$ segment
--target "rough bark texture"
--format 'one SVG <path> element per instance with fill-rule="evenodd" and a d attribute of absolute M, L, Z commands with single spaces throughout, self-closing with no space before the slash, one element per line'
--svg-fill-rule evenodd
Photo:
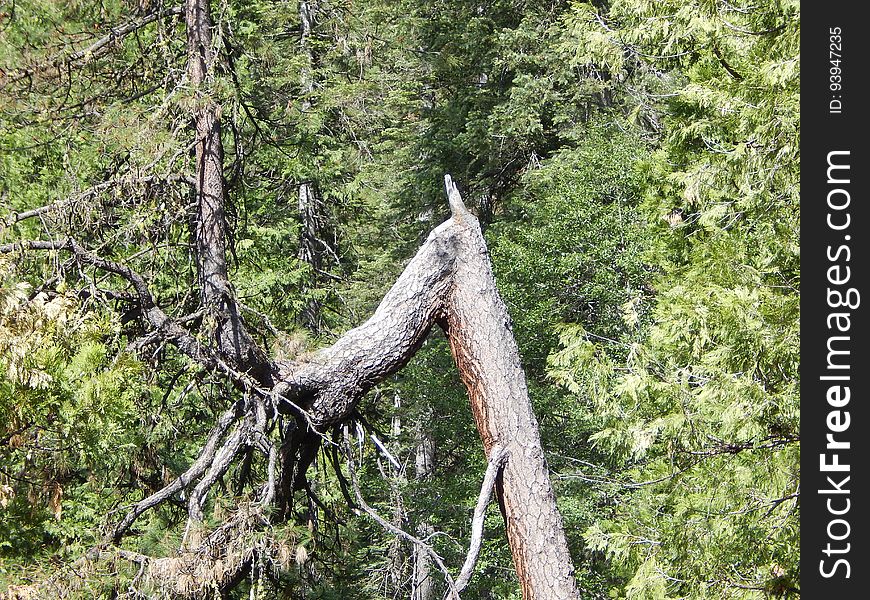
<path fill-rule="evenodd" d="M 480 228 L 471 215 L 464 215 L 460 226 L 464 231 L 456 263 L 455 284 L 452 289 L 446 321 L 450 346 L 463 381 L 467 387 L 475 420 L 488 457 L 496 444 L 510 453 L 497 486 L 497 493 L 506 524 L 507 533 L 524 599 L 566 599 L 578 597 L 571 558 L 568 549 L 561 517 L 557 509 L 539 434 L 539 428 L 529 400 L 524 374 L 505 305 L 498 295 Z"/>
<path fill-rule="evenodd" d="M 214 335 L 219 351 L 236 369 L 250 373 L 262 383 L 269 383 L 270 372 L 265 356 L 245 328 L 229 279 L 226 258 L 227 245 L 226 192 L 223 170 L 224 153 L 221 134 L 221 108 L 211 98 L 207 89 L 215 58 L 212 40 L 209 0 L 187 0 L 185 7 L 188 58 L 187 73 L 191 86 L 197 91 L 194 115 L 196 134 L 196 174 L 195 178 L 196 214 L 195 240 L 198 272 L 202 303 L 214 320 Z"/>
<path fill-rule="evenodd" d="M 187 73 L 191 86 L 197 90 L 197 103 L 194 116 L 196 131 L 196 198 L 197 202 L 196 245 L 201 293 L 206 303 L 218 303 L 224 294 L 227 280 L 224 189 L 223 174 L 223 149 L 221 135 L 219 108 L 210 98 L 205 88 L 214 59 L 209 4 L 208 0 L 187 0 L 185 8 L 185 21 L 187 32 L 188 68 Z"/>
<path fill-rule="evenodd" d="M 510 453 L 497 486 L 497 494 L 505 519 L 508 538 L 525 599 L 578 598 L 573 567 L 540 440 L 538 424 L 532 410 L 509 315 L 497 291 L 485 243 L 477 218 L 466 211 L 456 190 L 448 186 L 453 217 L 435 229 L 381 303 L 373 317 L 318 354 L 307 365 L 282 365 L 280 390 L 289 396 L 306 389 L 312 401 L 306 404 L 314 423 L 321 426 L 338 422 L 350 414 L 357 399 L 373 385 L 402 367 L 421 344 L 434 321 L 445 329 L 457 365 L 469 394 L 473 412 L 487 455 L 496 443 Z"/>
<path fill-rule="evenodd" d="M 449 176 L 445 179 L 453 217 L 434 229 L 369 320 L 304 361 L 271 361 L 246 330 L 228 277 L 224 177 L 219 108 L 207 92 L 214 60 L 208 0 L 187 0 L 184 11 L 188 48 L 188 76 L 197 98 L 193 116 L 196 131 L 195 216 L 195 252 L 203 311 L 214 329 L 207 344 L 158 307 L 145 279 L 124 264 L 97 256 L 71 238 L 63 241 L 24 240 L 0 247 L 0 254 L 30 250 L 69 252 L 76 260 L 122 277 L 133 290 L 128 300 L 136 305 L 149 334 L 130 345 L 135 348 L 159 342 L 169 343 L 205 369 L 227 375 L 244 394 L 216 423 L 198 458 L 173 483 L 131 507 L 105 544 L 117 543 L 144 512 L 184 491 L 188 502 L 189 528 L 199 524 L 207 496 L 233 462 L 257 451 L 268 473 L 256 493 L 253 524 L 289 517 L 294 490 L 310 490 L 305 475 L 329 429 L 354 417 L 358 401 L 368 390 L 407 364 L 435 323 L 444 328 L 468 394 L 488 459 L 496 446 L 508 456 L 495 489 L 505 518 L 507 534 L 525 600 L 569 600 L 578 597 L 561 518 L 558 512 L 509 317 L 497 291 L 479 222 L 466 209 Z M 179 597 L 200 598 L 211 582 L 224 591 L 240 579 L 248 561 L 231 561 L 218 575 L 213 563 L 221 559 L 220 545 L 187 539 L 183 563 L 141 561 L 157 579 L 155 565 L 188 567 L 187 560 L 197 563 L 202 576 L 177 593 Z M 428 566 L 421 558 L 415 594 L 419 600 L 432 596 L 425 583 Z M 429 554 L 449 582 L 450 576 L 437 554 Z M 268 435 L 280 425 L 280 442 Z M 432 463 L 424 447 L 420 460 Z M 47 597 L 60 597 L 49 587 Z M 220 532 L 242 531 L 226 526 Z"/>
<path fill-rule="evenodd" d="M 435 229 L 380 304 L 371 318 L 358 327 L 347 332 L 331 347 L 321 350 L 305 362 L 277 361 L 279 381 L 274 391 L 305 408 L 313 425 L 319 429 L 338 423 L 350 416 L 359 398 L 375 385 L 404 366 L 420 346 L 433 325 L 444 314 L 444 303 L 452 283 L 450 275 L 453 271 L 455 232 L 450 221 Z"/>

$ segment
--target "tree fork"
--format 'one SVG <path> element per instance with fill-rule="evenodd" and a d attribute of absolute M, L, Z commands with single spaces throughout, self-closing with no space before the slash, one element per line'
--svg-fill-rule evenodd
<path fill-rule="evenodd" d="M 453 216 L 434 230 L 386 295 L 370 320 L 344 334 L 333 346 L 321 350 L 303 362 L 278 362 L 271 367 L 278 378 L 274 386 L 264 387 L 248 375 L 227 368 L 177 323 L 165 339 L 208 368 L 226 372 L 250 393 L 248 402 L 239 402 L 222 416 L 197 459 L 185 473 L 167 487 L 135 505 L 114 531 L 116 543 L 141 514 L 184 489 L 194 488 L 191 516 L 197 521 L 200 501 L 233 460 L 266 434 L 265 421 L 281 417 L 267 410 L 265 402 L 296 418 L 296 426 L 281 453 L 281 483 L 269 482 L 260 505 L 286 502 L 303 475 L 325 431 L 354 417 L 358 400 L 375 385 L 402 368 L 418 349 L 436 322 L 444 329 L 470 400 L 474 416 L 488 460 L 497 446 L 509 456 L 496 480 L 496 492 L 505 520 L 508 539 L 525 600 L 578 598 L 570 554 L 548 474 L 548 470 L 507 310 L 496 289 L 486 246 L 478 220 L 466 210 L 449 176 L 446 181 Z M 126 266 L 96 257 L 72 242 L 29 242 L 0 246 L 0 253 L 29 250 L 66 250 L 95 267 L 122 275 L 136 290 L 154 327 L 160 330 L 170 321 L 154 303 L 143 279 Z M 245 429 L 244 441 L 227 431 L 240 419 Z M 276 460 L 277 448 L 263 446 L 271 464 Z"/>
<path fill-rule="evenodd" d="M 368 321 L 345 334 L 336 344 L 315 354 L 307 364 L 279 363 L 282 378 L 276 389 L 291 399 L 303 393 L 311 400 L 305 405 L 318 427 L 347 420 L 359 398 L 374 385 L 402 367 L 417 350 L 434 322 L 444 329 L 471 402 L 473 414 L 488 457 L 496 444 L 509 453 L 496 489 L 524 599 L 579 598 L 561 516 L 556 505 L 536 419 L 532 410 L 509 315 L 497 291 L 485 242 L 477 219 L 466 210 L 459 193 L 448 175 L 445 181 L 453 217 L 433 231 Z"/>

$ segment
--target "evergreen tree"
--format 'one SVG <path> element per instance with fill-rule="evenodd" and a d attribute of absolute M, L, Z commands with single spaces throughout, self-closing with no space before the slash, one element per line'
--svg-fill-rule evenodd
<path fill-rule="evenodd" d="M 568 24 L 576 42 L 575 60 L 598 64 L 633 116 L 661 128 L 661 146 L 647 163 L 644 208 L 652 243 L 647 259 L 659 272 L 651 281 L 655 297 L 625 306 L 627 320 L 634 323 L 639 308 L 647 304 L 652 322 L 638 331 L 625 362 L 602 359 L 601 341 L 568 329 L 563 338 L 564 349 L 553 357 L 553 374 L 585 398 L 600 420 L 599 430 L 590 440 L 613 456 L 612 487 L 601 490 L 612 505 L 608 515 L 586 531 L 587 543 L 607 554 L 628 581 L 619 593 L 631 598 L 792 596 L 798 593 L 799 529 L 799 323 L 798 173 L 799 3 L 755 3 L 615 2 L 606 13 L 579 3 Z"/>
<path fill-rule="evenodd" d="M 121 544 L 74 578 L 63 568 L 94 549 L 135 503 L 151 497 L 192 466 L 229 405 L 247 405 L 281 376 L 257 365 L 303 363 L 370 315 L 432 229 L 449 215 L 440 181 L 450 171 L 482 224 L 500 294 L 508 308 L 583 597 L 786 597 L 796 593 L 798 577 L 798 163 L 799 5 L 795 2 L 493 2 L 273 1 L 67 3 L 31 0 L 0 7 L 0 592 L 13 598 L 20 583 L 77 581 L 79 597 L 123 596 L 144 572 L 131 556 L 168 556 L 206 532 L 235 527 L 253 559 L 223 591 L 227 597 L 433 598 L 446 592 L 445 578 L 433 556 L 394 529 L 423 537 L 456 578 L 472 537 L 470 523 L 489 461 L 472 426 L 476 416 L 450 354 L 450 337 L 434 331 L 404 369 L 378 382 L 349 415 L 355 453 L 346 452 L 340 427 L 324 440 L 296 436 L 305 424 L 287 413 L 215 477 L 198 527 L 185 532 L 195 485 L 140 515 Z M 520 598 L 520 587 L 500 511 L 491 505 L 483 520 L 481 553 L 463 598 Z M 269 478 L 268 443 L 286 449 L 276 463 L 290 466 L 269 528 L 248 527 L 247 511 Z M 140 275 L 174 338 L 162 335 L 133 275 Z M 209 30 L 191 28 L 190 8 L 211 16 Z M 360 510 L 353 483 L 387 528 Z M 205 239 L 201 224 L 211 217 L 221 236 Z M 218 348 L 223 365 L 215 366 L 201 348 Z M 175 574 L 186 564 L 163 562 Z"/>

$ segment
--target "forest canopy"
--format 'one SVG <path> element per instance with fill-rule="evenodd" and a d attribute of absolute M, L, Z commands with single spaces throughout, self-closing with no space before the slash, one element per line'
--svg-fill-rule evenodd
<path fill-rule="evenodd" d="M 583 598 L 787 598 L 799 596 L 799 162 L 800 4 L 795 0 L 436 1 L 106 0 L 100 2 L 0 1 L 0 598 L 412 598 L 514 599 L 535 597 L 532 560 L 519 549 L 514 494 L 525 492 L 520 462 L 480 425 L 498 417 L 480 383 L 502 367 L 475 371 L 475 318 L 494 314 L 514 374 L 534 425 L 536 489 L 554 502 L 560 577 Z M 407 341 L 380 319 L 393 306 L 408 317 Z M 480 294 L 455 292 L 473 280 Z M 466 565 L 479 532 L 479 556 Z"/>

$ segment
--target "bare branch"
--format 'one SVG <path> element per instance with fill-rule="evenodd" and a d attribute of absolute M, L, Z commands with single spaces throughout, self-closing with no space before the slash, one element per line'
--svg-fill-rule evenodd
<path fill-rule="evenodd" d="M 12 72 L 5 80 L 0 80 L 0 90 L 12 83 L 55 69 L 58 74 L 65 68 L 74 65 L 81 66 L 89 63 L 105 54 L 111 48 L 111 44 L 155 21 L 166 17 L 180 15 L 183 7 L 177 6 L 156 11 L 149 14 L 138 21 L 134 21 L 112 28 L 107 35 L 95 41 L 87 47 L 67 55 L 56 56 L 42 63 L 20 70 Z"/>
<path fill-rule="evenodd" d="M 478 558 L 482 542 L 483 526 L 486 512 L 496 480 L 497 475 L 509 457 L 510 453 L 500 446 L 495 446 L 491 451 L 477 504 L 472 518 L 472 533 L 468 553 L 456 582 L 457 592 L 462 592 L 469 583 Z"/>
<path fill-rule="evenodd" d="M 0 254 L 7 254 L 28 250 L 50 250 L 71 252 L 78 260 L 102 270 L 116 274 L 127 280 L 133 287 L 143 314 L 149 324 L 156 330 L 161 332 L 165 339 L 177 347 L 181 352 L 207 369 L 214 369 L 220 366 L 220 360 L 213 351 L 203 345 L 191 334 L 167 316 L 165 312 L 156 305 L 144 278 L 125 264 L 111 261 L 95 255 L 85 249 L 72 238 L 60 241 L 24 240 L 0 246 Z"/>
<path fill-rule="evenodd" d="M 397 470 L 402 471 L 403 467 L 397 460 L 389 451 L 383 442 L 374 434 L 370 434 L 370 438 L 376 446 L 382 453 L 393 465 Z"/>
<path fill-rule="evenodd" d="M 190 494 L 188 504 L 188 512 L 191 522 L 200 522 L 203 516 L 202 509 L 206 496 L 211 487 L 225 474 L 239 450 L 247 440 L 251 428 L 247 422 L 242 422 L 235 427 L 221 447 L 215 452 L 211 458 L 208 471 Z"/>
<path fill-rule="evenodd" d="M 232 423 L 241 415 L 243 405 L 242 401 L 238 401 L 228 410 L 223 413 L 209 435 L 205 444 L 198 457 L 188 469 L 171 483 L 162 489 L 137 503 L 115 529 L 112 536 L 114 542 L 118 544 L 124 534 L 138 517 L 149 509 L 157 505 L 188 486 L 191 482 L 196 480 L 211 466 L 214 456 L 218 449 L 218 443 Z"/>
<path fill-rule="evenodd" d="M 73 196 L 39 207 L 19 212 L 13 212 L 0 222 L 0 231 L 25 220 L 58 211 L 83 201 L 111 188 L 127 185 L 153 183 L 171 183 L 180 182 L 195 188 L 196 182 L 190 175 L 180 174 L 158 175 L 154 174 L 140 177 L 125 177 L 101 182 Z"/>
<path fill-rule="evenodd" d="M 344 427 L 344 448 L 353 489 L 359 506 L 374 520 L 385 529 L 424 550 L 429 557 L 434 561 L 443 574 L 449 589 L 448 593 L 451 600 L 459 600 L 459 592 L 454 581 L 442 559 L 433 548 L 418 538 L 391 523 L 379 515 L 364 499 L 361 492 L 356 472 L 353 455 L 347 428 Z"/>
<path fill-rule="evenodd" d="M 336 343 L 298 362 L 269 363 L 271 380 L 265 382 L 240 368 L 219 349 L 211 350 L 156 307 L 144 279 L 127 266 L 95 256 L 73 241 L 24 241 L 0 247 L 2 254 L 26 249 L 70 251 L 78 261 L 124 277 L 136 291 L 147 322 L 184 353 L 193 356 L 203 367 L 225 373 L 249 395 L 221 418 L 194 464 L 176 481 L 134 507 L 114 533 L 118 540 L 139 514 L 199 480 L 189 500 L 190 524 L 198 521 L 204 496 L 244 448 L 257 447 L 267 456 L 269 472 L 260 507 L 265 510 L 274 497 L 282 518 L 287 515 L 285 504 L 296 489 L 305 489 L 305 472 L 319 448 L 327 427 L 345 422 L 356 414 L 357 401 L 372 387 L 402 367 L 413 355 L 436 323 L 445 330 L 462 380 L 467 388 L 474 418 L 490 461 L 473 519 L 469 554 L 460 573 L 463 585 L 470 579 L 482 540 L 483 517 L 497 476 L 496 488 L 524 598 L 579 598 L 561 518 L 556 503 L 509 316 L 496 288 L 484 238 L 476 218 L 466 212 L 436 227 L 368 321 L 343 335 Z M 460 589 L 432 546 L 384 519 L 363 500 L 346 427 L 344 441 L 351 482 L 359 507 L 385 529 L 410 542 L 432 559 L 447 580 L 450 600 L 458 600 Z M 278 411 L 296 416 L 295 427 L 284 428 L 285 441 L 278 455 L 265 436 L 267 421 L 280 419 Z M 277 460 L 282 461 L 278 485 L 274 475 Z"/>

